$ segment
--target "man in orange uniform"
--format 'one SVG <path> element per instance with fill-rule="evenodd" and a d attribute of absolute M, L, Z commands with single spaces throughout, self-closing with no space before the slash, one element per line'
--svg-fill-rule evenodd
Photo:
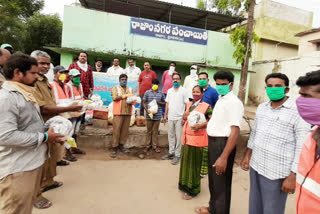
<path fill-rule="evenodd" d="M 314 126 L 312 131 L 308 135 L 301 152 L 298 167 L 298 171 L 296 176 L 297 186 L 296 210 L 297 214 L 315 214 L 320 213 L 320 137 L 320 113 L 319 109 L 320 103 L 320 70 L 308 73 L 304 76 L 299 77 L 296 83 L 299 87 L 301 87 L 299 92 L 301 96 L 296 101 L 299 113 L 304 120 Z"/>
<path fill-rule="evenodd" d="M 127 97 L 132 96 L 133 92 L 132 88 L 127 86 L 127 82 L 128 76 L 125 74 L 120 74 L 119 79 L 120 85 L 113 87 L 111 95 L 113 100 L 113 116 L 114 114 L 113 122 L 113 135 L 112 150 L 111 157 L 115 159 L 118 151 L 125 152 L 124 145 L 128 137 L 130 121 L 131 116 L 132 112 L 132 105 L 126 102 Z"/>
<path fill-rule="evenodd" d="M 73 101 L 79 101 L 84 100 L 84 95 L 83 88 L 81 82 L 81 74 L 79 70 L 75 69 L 71 69 L 69 72 L 70 81 L 66 84 L 65 85 L 65 91 L 67 98 L 72 100 Z M 79 132 L 82 119 L 82 116 L 78 116 L 76 117 L 72 117 L 71 121 L 73 125 L 73 130 L 74 130 L 72 138 L 73 137 L 77 142 L 77 136 Z M 77 154 L 85 154 L 85 152 L 77 148 L 71 148 L 72 153 Z"/>

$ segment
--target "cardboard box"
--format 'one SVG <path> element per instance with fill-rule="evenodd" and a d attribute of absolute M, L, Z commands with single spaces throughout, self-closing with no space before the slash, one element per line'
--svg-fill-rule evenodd
<path fill-rule="evenodd" d="M 96 119 L 108 120 L 108 110 L 94 110 L 93 113 L 93 118 Z"/>

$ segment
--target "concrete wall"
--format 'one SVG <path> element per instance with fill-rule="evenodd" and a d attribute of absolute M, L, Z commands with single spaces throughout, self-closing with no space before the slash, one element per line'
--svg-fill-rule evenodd
<path fill-rule="evenodd" d="M 299 87 L 297 87 L 295 83 L 299 76 L 305 75 L 308 72 L 316 70 L 320 70 L 319 69 L 320 61 L 320 52 L 315 52 L 311 54 L 304 55 L 300 57 L 291 58 L 280 60 L 277 62 L 272 61 L 256 62 L 253 64 L 253 68 L 256 73 L 251 74 L 250 82 L 249 99 L 259 104 L 268 100 L 268 98 L 265 92 L 265 84 L 264 80 L 266 76 L 270 73 L 275 72 L 285 73 L 288 77 L 290 81 L 290 91 L 288 95 L 296 99 L 299 95 Z"/>
<path fill-rule="evenodd" d="M 181 42 L 165 40 L 161 39 L 130 34 L 130 17 L 116 14 L 102 12 L 69 6 L 65 6 L 64 13 L 64 18 L 62 40 L 62 48 L 81 49 L 98 53 L 103 53 L 111 55 L 130 56 L 158 60 L 174 61 L 188 63 L 204 63 L 208 65 L 235 68 L 240 68 L 232 57 L 234 48 L 230 42 L 229 35 L 218 32 L 208 31 L 208 44 L 207 46 Z M 66 63 L 68 57 L 63 56 L 61 62 Z"/>
<path fill-rule="evenodd" d="M 319 40 L 318 43 L 320 43 L 320 31 L 318 32 L 316 32 L 305 35 L 301 37 L 300 36 L 299 45 L 299 56 L 310 53 L 316 51 L 317 51 L 317 43 L 308 42 L 314 40 Z"/>
<path fill-rule="evenodd" d="M 284 43 L 280 43 L 276 41 L 261 39 L 258 43 L 254 44 L 253 49 L 253 61 L 262 61 L 266 60 L 279 59 L 297 56 L 298 54 L 298 46 Z"/>

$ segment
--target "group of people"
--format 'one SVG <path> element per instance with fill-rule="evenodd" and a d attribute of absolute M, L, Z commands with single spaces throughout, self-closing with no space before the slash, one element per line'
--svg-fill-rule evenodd
<path fill-rule="evenodd" d="M 239 136 L 241 123 L 244 113 L 244 106 L 233 92 L 234 76 L 230 71 L 219 71 L 214 74 L 215 88 L 210 85 L 208 73 L 203 72 L 197 73 L 197 66 L 191 66 L 189 74 L 181 85 L 182 76 L 176 69 L 176 64 L 171 62 L 168 70 L 164 72 L 162 79 L 163 91 L 159 90 L 160 82 L 148 61 L 144 63 L 144 71 L 140 72 L 134 65 L 134 60 L 130 59 L 130 69 L 124 71 L 120 66 L 117 57 L 109 71 L 113 75 L 119 75 L 119 85 L 114 87 L 111 94 L 113 101 L 113 137 L 111 157 L 115 158 L 119 152 L 126 152 L 125 145 L 127 139 L 130 120 L 134 103 L 127 102 L 130 96 L 140 96 L 142 100 L 140 116 L 146 114 L 147 125 L 145 153 L 152 149 L 159 154 L 158 135 L 160 121 L 168 122 L 168 132 L 169 152 L 161 158 L 170 161 L 174 165 L 180 164 L 178 187 L 182 192 L 182 199 L 190 200 L 201 192 L 201 176 L 208 174 L 210 198 L 208 207 L 198 207 L 194 210 L 200 214 L 226 214 L 230 212 L 233 167 L 236 151 L 236 143 Z M 66 150 L 60 135 L 55 133 L 53 129 L 44 130 L 44 123 L 54 116 L 69 112 L 81 112 L 84 108 L 77 102 L 93 94 L 93 70 L 87 62 L 87 52 L 79 53 L 78 60 L 70 65 L 68 70 L 61 66 L 54 67 L 54 80 L 50 84 L 46 76 L 49 70 L 51 59 L 47 53 L 42 51 L 33 51 L 30 56 L 22 54 L 12 54 L 6 49 L 0 49 L 0 79 L 1 83 L 0 96 L 0 209 L 1 213 L 31 213 L 33 206 L 40 209 L 51 207 L 52 203 L 42 196 L 42 192 L 61 187 L 63 183 L 54 180 L 57 165 L 69 165 L 65 160 L 76 161 L 74 154 L 86 154 L 82 150 L 75 148 Z M 289 87 L 289 79 L 285 74 L 277 73 L 270 74 L 265 78 L 266 92 L 270 101 L 259 105 L 245 155 L 241 162 L 241 168 L 246 171 L 250 170 L 249 214 L 284 214 L 287 195 L 297 191 L 296 209 L 298 213 L 319 213 L 320 191 L 320 165 L 318 161 L 320 156 L 320 114 L 319 110 L 320 100 L 320 70 L 308 73 L 298 79 L 296 83 L 300 88 L 300 96 L 296 101 L 288 97 Z M 137 74 L 138 86 L 138 94 L 134 95 L 132 88 L 127 86 L 129 72 Z M 76 139 L 83 116 L 70 116 L 73 126 L 73 138 Z M 188 117 L 195 112 L 203 114 L 205 123 L 189 125 Z M 158 104 L 157 112 L 151 112 L 148 105 L 154 101 Z M 63 105 L 68 100 L 73 100 L 73 105 Z"/>

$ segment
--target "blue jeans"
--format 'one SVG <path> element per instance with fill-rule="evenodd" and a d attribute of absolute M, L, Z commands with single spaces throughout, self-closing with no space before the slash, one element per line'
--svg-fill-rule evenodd
<path fill-rule="evenodd" d="M 250 186 L 249 209 L 249 214 L 284 214 L 287 197 L 287 193 L 281 191 L 281 189 L 284 179 L 271 180 L 263 176 L 258 174 L 253 168 L 250 168 Z"/>

